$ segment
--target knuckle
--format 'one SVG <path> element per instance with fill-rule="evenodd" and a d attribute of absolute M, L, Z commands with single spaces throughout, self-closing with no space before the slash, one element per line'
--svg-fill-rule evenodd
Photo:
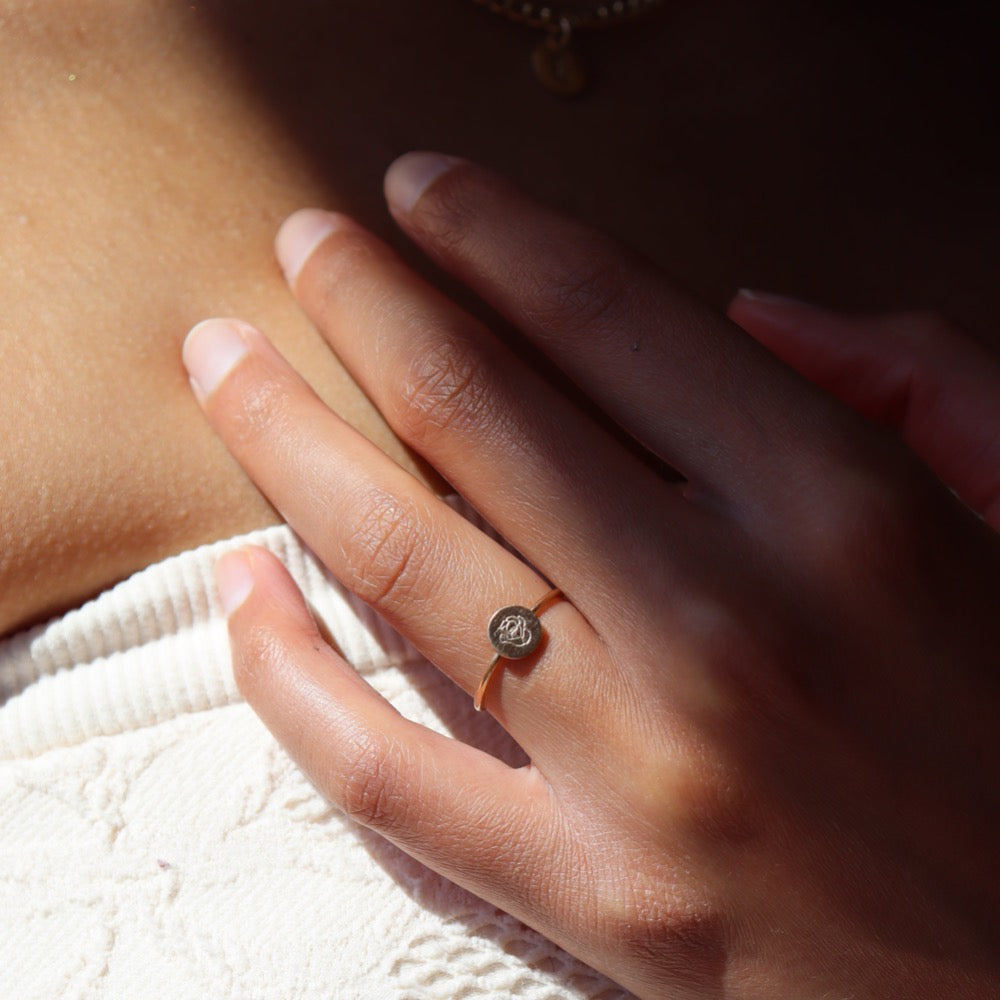
<path fill-rule="evenodd" d="M 546 268 L 533 279 L 527 301 L 530 320 L 543 330 L 562 333 L 580 332 L 598 325 L 613 322 L 626 312 L 630 284 L 626 277 L 627 266 L 620 253 L 613 252 L 603 238 L 589 236 L 582 239 L 569 253 L 556 254 L 551 258 L 559 262 L 557 266 Z"/>
<path fill-rule="evenodd" d="M 655 970 L 660 988 L 669 983 L 673 990 L 683 984 L 693 986 L 712 981 L 725 958 L 726 944 L 724 924 L 712 905 L 697 898 L 702 894 L 692 890 L 678 892 L 676 896 L 664 893 L 663 886 L 671 884 L 664 872 L 656 879 L 650 877 L 648 865 L 641 864 L 623 878 L 620 904 L 607 917 L 602 936 L 616 941 L 622 952 L 639 968 Z"/>
<path fill-rule="evenodd" d="M 670 806 L 675 824 L 687 832 L 700 843 L 711 845 L 713 849 L 744 848 L 760 836 L 762 820 L 756 815 L 755 798 L 747 784 L 746 778 L 732 766 L 720 760 L 709 760 L 707 750 L 696 753 L 691 753 L 681 776 L 675 779 L 671 788 L 673 799 Z"/>
<path fill-rule="evenodd" d="M 347 584 L 360 598 L 377 609 L 394 607 L 406 602 L 418 581 L 428 547 L 426 523 L 430 519 L 422 517 L 414 502 L 377 490 L 369 495 L 345 543 L 346 564 L 351 577 Z"/>
<path fill-rule="evenodd" d="M 345 814 L 358 823 L 385 833 L 406 825 L 408 795 L 417 794 L 418 790 L 411 787 L 409 782 L 400 780 L 406 765 L 397 746 L 379 735 L 367 732 L 359 735 L 351 748 L 346 762 L 346 777 L 341 788 L 340 805 Z"/>
<path fill-rule="evenodd" d="M 809 551 L 837 586 L 842 587 L 845 577 L 857 578 L 863 571 L 880 577 L 886 566 L 901 566 L 908 558 L 926 523 L 928 491 L 915 474 L 894 475 L 875 469 L 856 469 L 843 475 L 841 481 L 811 517 Z"/>
<path fill-rule="evenodd" d="M 447 341 L 414 361 L 403 382 L 395 403 L 395 423 L 402 436 L 417 447 L 425 446 L 443 433 L 457 433 L 482 439 L 490 434 L 498 421 L 501 408 L 496 377 L 490 368 L 474 350 L 453 341 Z"/>
<path fill-rule="evenodd" d="M 731 580 L 728 587 L 722 591 L 713 583 L 690 587 L 678 602 L 678 611 L 687 640 L 692 682 L 688 690 L 694 706 L 712 713 L 731 710 L 737 703 L 743 710 L 770 690 L 780 652 L 776 645 L 781 631 L 774 619 L 775 615 L 759 597 L 760 581 L 751 568 L 740 572 L 741 580 Z"/>
<path fill-rule="evenodd" d="M 642 762 L 631 785 L 647 819 L 657 828 L 671 828 L 682 832 L 688 841 L 710 846 L 712 850 L 744 847 L 759 838 L 767 823 L 760 814 L 751 779 L 740 766 L 703 738 L 699 726 L 686 729 L 679 725 L 670 746 L 651 747 L 658 736 L 633 734 L 630 739 L 634 759 Z M 737 716 L 746 716 L 751 708 L 745 698 L 727 705 L 725 697 L 714 696 L 694 708 L 700 719 L 707 719 L 707 710 L 716 712 L 716 719 L 730 721 Z"/>

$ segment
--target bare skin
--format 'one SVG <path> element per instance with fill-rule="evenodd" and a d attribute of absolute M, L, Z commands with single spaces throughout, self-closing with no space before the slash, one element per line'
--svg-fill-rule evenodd
<path fill-rule="evenodd" d="M 324 646 L 287 576 L 261 552 L 236 556 L 221 568 L 242 690 L 331 800 L 450 877 L 509 910 L 643 995 L 676 997 L 993 996 L 996 985 L 995 777 L 996 523 L 993 359 L 933 315 L 868 321 L 743 298 L 731 313 L 752 334 L 846 404 L 810 387 L 720 320 L 731 288 L 748 282 L 846 306 L 934 306 L 984 338 L 995 336 L 996 157 L 983 126 L 992 89 L 963 45 L 988 36 L 971 23 L 940 53 L 937 25 L 778 3 L 691 5 L 638 31 L 594 40 L 603 78 L 591 97 L 570 108 L 548 100 L 522 70 L 530 38 L 477 9 L 364 3 L 194 3 L 0 3 L 2 85 L 0 339 L 4 349 L 0 632 L 75 603 L 158 556 L 276 520 L 270 500 L 341 574 L 470 692 L 487 655 L 476 614 L 456 628 L 454 606 L 535 596 L 544 580 L 451 519 L 405 470 L 415 463 L 364 395 L 379 405 L 397 432 L 488 511 L 568 596 L 544 614 L 552 641 L 529 670 L 504 670 L 485 703 L 528 751 L 533 765 L 517 773 L 406 725 Z M 580 232 L 515 199 L 479 233 L 461 198 L 395 213 L 407 234 L 454 274 L 453 294 L 467 281 L 559 362 L 568 360 L 596 403 L 689 477 L 684 493 L 597 431 L 454 306 L 434 295 L 361 229 L 328 240 L 293 285 L 309 320 L 290 297 L 269 250 L 278 221 L 304 202 L 348 209 L 377 232 L 391 233 L 378 185 L 384 164 L 409 146 L 438 146 L 506 169 L 542 195 L 645 252 L 654 269 L 621 249 L 560 275 Z M 245 325 L 236 331 L 248 351 L 222 386 L 199 390 L 210 419 L 269 499 L 265 500 L 197 413 L 178 354 L 184 330 L 203 315 L 235 313 L 267 330 L 293 367 Z M 474 332 L 499 363 L 476 371 L 531 386 L 528 409 L 505 410 L 497 382 L 415 378 Z M 636 277 L 630 322 L 654 302 L 657 328 L 638 341 L 597 272 Z M 452 340 L 414 360 L 399 301 L 444 318 L 422 332 Z M 525 458 L 519 496 L 491 487 L 490 445 Z M 493 243 L 511 221 L 554 251 L 540 254 Z M 629 345 L 627 376 L 587 355 L 598 344 Z M 870 422 L 894 422 L 920 461 Z M 256 398 L 270 404 L 250 431 L 240 418 Z M 360 392 L 322 340 L 333 342 L 366 390 Z M 938 476 L 985 518 L 977 520 L 934 477 Z M 665 272 L 716 307 L 687 299 Z M 364 355 L 376 334 L 385 365 Z M 504 439 L 520 420 L 533 437 Z M 658 393 L 634 390 L 653 373 Z"/>
<path fill-rule="evenodd" d="M 183 350 L 200 401 L 219 436 L 327 566 L 471 695 L 490 656 L 484 625 L 497 606 L 534 602 L 555 583 L 565 595 L 543 613 L 549 641 L 529 659 L 500 672 L 484 702 L 531 758 L 519 769 L 407 721 L 325 643 L 287 572 L 266 550 L 231 553 L 218 566 L 239 685 L 252 705 L 329 799 L 421 861 L 530 924 L 643 997 L 677 1000 L 988 999 L 1000 988 L 996 846 L 1000 828 L 996 602 L 1000 589 L 1000 363 L 951 324 L 924 314 L 853 320 L 801 305 L 741 297 L 732 315 L 813 380 L 809 382 L 629 250 L 541 207 L 475 165 L 421 155 L 402 157 L 387 176 L 387 197 L 400 226 L 443 267 L 469 283 L 569 375 L 597 408 L 685 478 L 664 477 L 525 364 L 523 355 L 425 284 L 372 236 L 344 216 L 299 212 L 280 230 L 277 249 L 300 302 L 400 435 L 439 469 L 528 559 L 528 566 L 456 514 L 323 406 L 259 331 L 241 321 L 212 320 L 194 327 Z"/>
<path fill-rule="evenodd" d="M 289 298 L 269 253 L 279 220 L 304 203 L 344 208 L 400 245 L 382 206 L 378 179 L 392 157 L 410 147 L 433 146 L 474 156 L 524 180 L 533 190 L 640 247 L 688 287 L 721 308 L 737 285 L 769 287 L 846 306 L 933 305 L 984 336 L 996 328 L 991 235 L 997 208 L 995 156 L 979 123 L 991 91 L 962 47 L 981 36 L 973 22 L 962 27 L 953 51 L 937 51 L 933 24 L 832 20 L 829 11 L 779 3 L 686 5 L 636 29 L 616 29 L 589 42 L 600 77 L 590 96 L 570 106 L 541 92 L 525 66 L 535 37 L 470 5 L 337 3 L 269 4 L 50 0 L 43 4 L 0 1 L 0 220 L 0 337 L 5 365 L 0 399 L 2 510 L 0 521 L 0 633 L 70 606 L 162 555 L 273 521 L 276 515 L 203 426 L 191 402 L 176 353 L 182 334 L 199 316 L 237 312 L 267 328 L 327 401 L 404 464 L 410 461 Z M 850 45 L 857 73 L 841 73 L 845 43 Z"/>

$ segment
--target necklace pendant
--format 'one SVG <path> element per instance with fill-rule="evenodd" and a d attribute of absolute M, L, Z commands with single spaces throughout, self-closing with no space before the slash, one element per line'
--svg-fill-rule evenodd
<path fill-rule="evenodd" d="M 577 49 L 565 38 L 557 41 L 547 38 L 536 47 L 532 55 L 532 67 L 539 82 L 550 92 L 563 97 L 576 97 L 586 89 L 587 77 L 584 63 Z"/>

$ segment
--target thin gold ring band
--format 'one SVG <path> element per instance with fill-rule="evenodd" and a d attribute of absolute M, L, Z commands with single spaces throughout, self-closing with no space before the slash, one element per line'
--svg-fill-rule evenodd
<path fill-rule="evenodd" d="M 542 636 L 542 628 L 537 616 L 544 607 L 561 594 L 561 589 L 555 588 L 548 592 L 530 608 L 514 605 L 501 608 L 491 617 L 488 629 L 488 636 L 496 652 L 482 676 L 474 696 L 474 707 L 477 712 L 481 710 L 487 688 L 501 660 L 518 659 L 528 656 L 537 648 Z"/>

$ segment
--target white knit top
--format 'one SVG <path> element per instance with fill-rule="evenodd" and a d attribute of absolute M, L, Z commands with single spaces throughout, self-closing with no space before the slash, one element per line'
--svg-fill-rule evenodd
<path fill-rule="evenodd" d="M 349 661 L 407 716 L 514 761 L 520 752 L 488 716 L 472 713 L 470 700 L 329 577 L 291 531 L 284 525 L 182 554 L 144 570 L 76 611 L 0 643 L 0 999 L 76 998 L 336 1000 L 340 998 L 616 998 L 628 995 L 521 923 L 449 883 L 333 810 L 300 773 L 238 694 L 231 672 L 225 624 L 212 583 L 212 564 L 223 551 L 248 543 L 265 545 L 284 560 Z"/>

